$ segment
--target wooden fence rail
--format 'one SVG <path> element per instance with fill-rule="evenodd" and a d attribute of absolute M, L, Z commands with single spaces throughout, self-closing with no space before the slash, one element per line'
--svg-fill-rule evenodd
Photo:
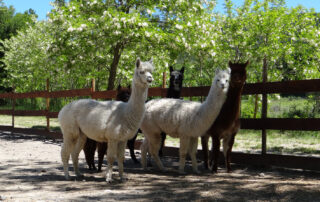
<path fill-rule="evenodd" d="M 86 96 L 95 99 L 114 99 L 116 96 L 116 91 L 95 91 L 94 82 L 92 82 L 92 88 L 68 90 L 49 92 L 49 82 L 47 82 L 47 87 L 46 91 L 42 91 L 25 93 L 4 93 L 0 94 L 0 98 L 13 99 L 12 110 L 0 110 L 0 115 L 12 115 L 12 126 L 0 126 L 0 130 L 18 132 L 32 134 L 46 135 L 52 138 L 63 138 L 60 133 L 50 131 L 50 119 L 58 117 L 58 112 L 50 112 L 49 98 L 60 98 Z M 320 171 L 320 158 L 312 157 L 300 157 L 284 155 L 277 155 L 267 154 L 263 149 L 266 148 L 266 140 L 262 138 L 262 151 L 261 154 L 248 154 L 238 153 L 233 156 L 233 162 L 240 163 L 250 162 L 250 164 L 263 165 L 271 165 L 295 168 L 300 168 Z M 316 118 L 297 119 L 289 118 L 261 118 L 259 119 L 241 119 L 241 129 L 268 130 L 289 130 L 312 131 L 320 131 L 320 119 Z M 263 94 L 284 93 L 297 93 L 320 92 L 320 79 L 312 80 L 289 81 L 281 82 L 255 83 L 249 83 L 244 85 L 243 95 Z M 47 130 L 14 128 L 14 116 L 43 116 L 47 118 Z M 22 99 L 25 98 L 45 98 L 47 105 L 46 110 L 28 111 L 30 110 L 15 110 L 15 99 Z M 186 97 L 207 96 L 210 86 L 204 86 L 202 87 L 186 87 L 182 89 L 181 96 Z M 157 96 L 162 97 L 166 97 L 167 89 L 162 87 L 149 88 L 148 93 L 149 97 Z M 178 151 L 174 148 L 165 148 L 167 154 L 178 156 Z"/>

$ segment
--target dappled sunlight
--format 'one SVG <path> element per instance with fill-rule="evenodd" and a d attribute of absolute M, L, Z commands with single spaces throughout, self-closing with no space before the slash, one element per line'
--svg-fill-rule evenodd
<path fill-rule="evenodd" d="M 83 152 L 80 153 L 80 171 L 85 174 L 84 178 L 76 178 L 71 168 L 71 180 L 67 182 L 64 178 L 60 156 L 60 150 L 61 142 L 48 142 L 41 138 L 28 138 L 28 135 L 16 134 L 12 138 L 10 133 L 0 133 L 0 140 L 0 184 L 0 194 L 2 200 L 31 200 L 35 199 L 50 200 L 130 200 L 141 201 L 158 200 L 162 201 L 170 199 L 175 200 L 214 200 L 241 201 L 246 199 L 269 200 L 287 199 L 292 200 L 314 199 L 320 196 L 319 173 L 295 170 L 253 167 L 234 164 L 232 173 L 227 173 L 223 167 L 218 169 L 218 174 L 212 174 L 199 165 L 200 174 L 193 174 L 191 162 L 187 160 L 186 169 L 187 175 L 178 174 L 178 158 L 170 157 L 163 157 L 164 166 L 169 169 L 165 172 L 161 172 L 153 166 L 149 166 L 147 171 L 142 170 L 140 165 L 132 163 L 127 149 L 124 165 L 128 180 L 122 183 L 119 179 L 117 165 L 114 164 L 115 182 L 109 185 L 105 180 L 105 160 L 102 168 L 103 172 L 99 173 L 88 171 L 84 158 Z M 140 152 L 136 151 L 137 158 L 140 159 Z M 150 164 L 154 165 L 152 159 Z"/>

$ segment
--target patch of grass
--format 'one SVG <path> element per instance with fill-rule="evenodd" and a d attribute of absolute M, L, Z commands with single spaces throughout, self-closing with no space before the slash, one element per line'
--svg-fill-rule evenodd
<path fill-rule="evenodd" d="M 284 131 L 269 130 L 267 133 L 267 152 L 277 154 L 299 154 L 299 155 L 309 154 L 320 155 L 320 135 L 318 132 L 296 131 Z M 261 132 L 252 130 L 242 130 L 237 134 L 234 146 L 234 151 L 259 152 L 261 152 Z"/>
<path fill-rule="evenodd" d="M 47 123 L 45 117 L 26 116 L 15 116 L 15 127 L 20 128 L 46 128 Z M 0 115 L 0 125 L 11 126 L 12 124 L 12 116 L 4 115 Z M 56 118 L 52 118 L 51 120 L 50 118 L 50 128 L 55 131 L 58 130 L 59 126 L 58 120 Z"/>
<path fill-rule="evenodd" d="M 274 154 L 284 154 L 307 155 L 320 155 L 320 135 L 318 132 L 284 131 L 271 131 L 267 131 L 267 152 Z M 233 148 L 233 151 L 249 153 L 261 153 L 261 131 L 251 130 L 240 130 L 236 136 Z M 172 138 L 168 134 L 164 145 L 169 146 L 179 147 L 180 142 L 178 138 Z M 198 149 L 202 150 L 201 144 L 200 137 L 198 141 Z M 143 139 L 143 135 L 139 135 L 137 139 Z M 211 137 L 209 143 L 209 148 L 211 148 Z M 222 151 L 222 141 L 220 150 Z"/>
<path fill-rule="evenodd" d="M 267 133 L 267 153 L 284 154 L 313 155 L 320 155 L 320 136 L 319 132 L 293 131 L 278 131 L 269 130 Z M 251 130 L 240 130 L 236 136 L 233 151 L 239 151 L 249 153 L 261 153 L 261 131 Z M 15 127 L 24 128 L 35 128 L 42 129 L 46 128 L 46 117 L 23 117 L 15 116 Z M 179 147 L 180 142 L 178 138 L 172 138 L 168 134 L 165 142 L 166 146 L 170 146 Z M 0 115 L 0 125 L 6 125 L 11 126 L 12 116 Z M 60 131 L 59 123 L 57 119 L 50 119 L 50 129 L 53 131 Z M 200 137 L 198 141 L 198 149 L 202 149 L 201 144 Z M 138 135 L 138 139 L 144 139 L 143 135 Z M 208 146 L 211 148 L 211 138 Z M 222 142 L 221 144 L 221 150 L 222 148 Z"/>

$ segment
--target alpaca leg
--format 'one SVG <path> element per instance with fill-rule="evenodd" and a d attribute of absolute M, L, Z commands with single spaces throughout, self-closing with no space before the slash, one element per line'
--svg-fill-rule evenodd
<path fill-rule="evenodd" d="M 91 159 L 90 158 L 91 162 L 90 160 L 92 170 L 96 170 L 94 158 L 97 146 L 97 142 L 95 141 L 93 141 L 92 146 L 90 150 L 91 151 L 90 155 L 91 155 L 90 157 Z"/>
<path fill-rule="evenodd" d="M 63 164 L 64 173 L 66 181 L 70 179 L 69 172 L 69 164 L 68 164 L 70 156 L 71 153 L 74 148 L 74 141 L 73 141 L 70 139 L 64 138 L 63 140 L 63 144 L 61 150 L 61 156 Z"/>
<path fill-rule="evenodd" d="M 89 138 L 87 138 L 85 145 L 83 151 L 84 149 L 85 158 L 89 168 L 89 170 L 96 170 L 95 164 L 94 162 L 94 158 L 97 142 Z"/>
<path fill-rule="evenodd" d="M 198 138 L 196 137 L 192 137 L 191 139 L 190 137 L 189 150 L 188 152 L 192 161 L 192 165 L 193 171 L 194 173 L 199 174 L 197 160 L 196 156 L 198 144 Z"/>
<path fill-rule="evenodd" d="M 107 164 L 108 162 L 106 177 L 106 181 L 110 183 L 110 182 L 114 181 L 112 180 L 113 164 L 116 158 L 118 149 L 118 141 L 112 140 L 108 140 L 107 157 Z"/>
<path fill-rule="evenodd" d="M 156 135 L 149 138 L 149 143 L 148 147 L 151 155 L 154 159 L 158 167 L 161 171 L 165 171 L 165 169 L 160 159 L 158 153 L 159 155 L 159 151 L 161 144 L 161 137 L 160 135 Z"/>
<path fill-rule="evenodd" d="M 126 141 L 121 141 L 118 143 L 117 158 L 118 165 L 120 180 L 122 181 L 126 179 L 123 175 L 123 167 L 125 152 L 126 145 Z"/>
<path fill-rule="evenodd" d="M 128 140 L 127 145 L 129 149 L 131 158 L 132 159 L 134 163 L 138 164 L 139 162 L 136 158 L 134 151 L 135 140 L 136 140 L 138 133 L 136 133 L 136 134 L 132 139 Z"/>
<path fill-rule="evenodd" d="M 208 155 L 209 151 L 208 146 L 209 135 L 205 134 L 207 135 L 201 137 L 201 141 L 202 149 L 204 165 L 205 169 L 208 169 L 209 168 L 208 163 Z"/>
<path fill-rule="evenodd" d="M 231 173 L 231 164 L 230 166 L 231 158 L 231 153 L 234 142 L 235 137 L 236 133 L 233 134 L 227 138 L 223 139 L 223 148 L 225 160 L 225 164 L 227 169 L 227 172 Z"/>
<path fill-rule="evenodd" d="M 186 157 L 189 145 L 190 139 L 189 137 L 182 137 L 184 138 L 180 138 L 180 142 L 179 157 L 179 173 L 181 174 L 185 174 L 185 170 L 184 172 Z"/>
<path fill-rule="evenodd" d="M 91 148 L 89 138 L 87 138 L 87 140 L 83 150 L 84 150 L 85 157 L 87 164 L 89 168 L 89 170 L 91 170 L 90 157 L 89 158 L 90 154 L 90 146 Z"/>
<path fill-rule="evenodd" d="M 212 166 L 212 173 L 217 172 L 219 157 L 220 148 L 220 144 L 219 135 L 212 135 L 212 152 L 211 161 L 210 159 Z"/>
<path fill-rule="evenodd" d="M 78 138 L 74 149 L 71 154 L 72 159 L 75 173 L 77 177 L 83 177 L 83 176 L 80 172 L 78 166 L 78 159 L 79 155 L 85 144 L 86 140 L 86 137 L 81 131 L 80 134 L 79 138 Z"/>
<path fill-rule="evenodd" d="M 142 143 L 140 148 L 141 150 L 141 164 L 143 169 L 146 170 L 147 166 L 147 158 L 146 158 L 148 150 L 148 139 L 145 137 Z"/>
<path fill-rule="evenodd" d="M 163 157 L 163 149 L 165 142 L 166 137 L 166 133 L 162 132 L 161 135 L 161 144 L 159 152 L 159 156 L 162 157 Z"/>
<path fill-rule="evenodd" d="M 98 143 L 98 172 L 101 172 L 103 162 L 104 156 L 105 154 L 106 156 L 107 147 L 108 147 L 106 142 L 102 142 L 104 143 Z"/>

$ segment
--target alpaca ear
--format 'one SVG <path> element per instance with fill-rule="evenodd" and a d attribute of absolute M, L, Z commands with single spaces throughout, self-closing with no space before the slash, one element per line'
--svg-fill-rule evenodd
<path fill-rule="evenodd" d="M 215 74 L 218 74 L 220 71 L 220 69 L 216 69 L 215 72 Z"/>
<path fill-rule="evenodd" d="M 169 68 L 170 72 L 174 71 L 173 70 L 173 67 L 171 65 Z"/>
<path fill-rule="evenodd" d="M 184 73 L 185 68 L 184 65 L 180 71 L 182 73 Z"/>
<path fill-rule="evenodd" d="M 229 64 L 229 66 L 230 68 L 233 64 L 230 60 L 228 64 Z"/>
<path fill-rule="evenodd" d="M 148 61 L 152 64 L 153 64 L 153 57 L 151 57 L 152 58 Z"/>
<path fill-rule="evenodd" d="M 131 87 L 131 85 L 128 85 L 127 88 L 130 89 Z"/>
<path fill-rule="evenodd" d="M 121 85 L 119 83 L 117 90 L 120 91 L 121 89 Z"/>
<path fill-rule="evenodd" d="M 139 68 L 141 64 L 140 58 L 138 57 L 136 61 L 136 68 Z"/>

